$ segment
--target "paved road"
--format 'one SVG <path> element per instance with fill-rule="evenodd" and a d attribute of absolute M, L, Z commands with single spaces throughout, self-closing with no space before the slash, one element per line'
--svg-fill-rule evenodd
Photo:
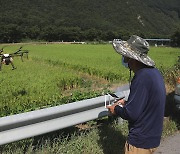
<path fill-rule="evenodd" d="M 165 139 L 161 141 L 161 145 L 160 145 L 155 153 L 156 154 L 180 154 L 180 132 L 177 133 L 172 136 L 170 136 Z"/>

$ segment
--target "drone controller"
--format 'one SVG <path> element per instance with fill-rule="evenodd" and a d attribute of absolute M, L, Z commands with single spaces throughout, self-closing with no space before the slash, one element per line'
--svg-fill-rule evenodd
<path fill-rule="evenodd" d="M 106 106 L 109 105 L 110 106 L 117 102 L 117 101 L 122 99 L 126 97 L 124 96 L 120 97 L 113 93 L 109 93 L 106 95 L 105 96 L 105 108 L 108 108 Z M 120 105 L 121 107 L 123 106 L 121 105 Z M 108 100 L 107 98 L 108 96 Z M 113 100 L 112 98 L 113 96 Z"/>

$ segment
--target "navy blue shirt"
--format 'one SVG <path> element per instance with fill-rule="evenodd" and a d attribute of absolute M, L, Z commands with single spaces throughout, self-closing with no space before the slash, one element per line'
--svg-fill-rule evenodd
<path fill-rule="evenodd" d="M 156 68 L 145 68 L 138 70 L 133 78 L 130 88 L 130 92 L 129 97 L 124 107 L 123 108 L 119 106 L 115 106 L 115 113 L 121 117 L 129 122 L 129 128 L 128 143 L 138 148 L 143 148 L 145 149 L 158 147 L 159 146 L 162 133 L 163 121 L 166 96 L 166 94 L 165 87 L 162 75 L 160 73 Z"/>

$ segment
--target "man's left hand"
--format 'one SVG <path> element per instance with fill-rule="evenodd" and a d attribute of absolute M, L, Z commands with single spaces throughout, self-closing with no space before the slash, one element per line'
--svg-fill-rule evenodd
<path fill-rule="evenodd" d="M 123 99 L 119 100 L 115 103 L 112 105 L 105 106 L 109 109 L 109 110 L 111 114 L 115 115 L 116 114 L 114 110 L 114 109 L 116 105 L 120 105 L 124 106 L 125 105 L 125 101 L 126 100 Z"/>
<path fill-rule="evenodd" d="M 109 110 L 111 114 L 115 115 L 116 114 L 114 110 L 115 106 L 119 104 L 118 103 L 114 103 L 116 104 L 106 106 Z"/>

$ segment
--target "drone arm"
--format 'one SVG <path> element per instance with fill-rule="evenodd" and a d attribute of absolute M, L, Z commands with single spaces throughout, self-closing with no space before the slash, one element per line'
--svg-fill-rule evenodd
<path fill-rule="evenodd" d="M 0 59 L 0 70 L 1 72 L 2 65 L 2 61 Z"/>
<path fill-rule="evenodd" d="M 23 62 L 23 58 L 22 57 L 23 57 L 23 53 L 22 52 L 21 57 L 22 63 Z"/>

